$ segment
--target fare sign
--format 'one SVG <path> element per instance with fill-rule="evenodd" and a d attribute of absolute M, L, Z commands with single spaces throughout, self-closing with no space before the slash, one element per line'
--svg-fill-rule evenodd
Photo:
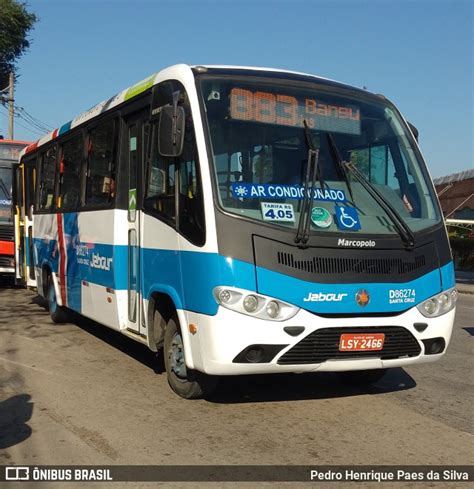
<path fill-rule="evenodd" d="M 360 135 L 360 109 L 354 105 L 341 105 L 331 104 L 308 97 L 297 97 L 287 94 L 253 91 L 243 88 L 233 87 L 230 94 L 230 117 L 235 120 L 247 121 L 295 127 L 304 127 L 304 120 L 310 128 L 333 132 Z"/>

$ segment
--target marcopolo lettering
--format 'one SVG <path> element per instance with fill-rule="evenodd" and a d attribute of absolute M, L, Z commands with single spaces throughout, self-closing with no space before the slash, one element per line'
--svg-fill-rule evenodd
<path fill-rule="evenodd" d="M 343 238 L 339 238 L 337 244 L 338 246 L 351 247 L 358 247 L 360 248 L 369 247 L 371 248 L 376 246 L 376 242 L 373 240 L 350 240 Z"/>

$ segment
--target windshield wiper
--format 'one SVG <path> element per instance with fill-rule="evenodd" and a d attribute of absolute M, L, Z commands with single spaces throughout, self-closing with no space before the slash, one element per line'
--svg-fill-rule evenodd
<path fill-rule="evenodd" d="M 306 247 L 309 236 L 311 209 L 314 198 L 314 188 L 317 176 L 319 175 L 319 179 L 322 187 L 323 184 L 320 172 L 318 172 L 319 154 L 319 149 L 315 148 L 312 140 L 306 120 L 303 121 L 304 127 L 306 143 L 308 147 L 308 155 L 306 163 L 306 173 L 304 187 L 304 195 L 303 202 L 301 207 L 297 233 L 295 239 L 295 243 L 298 243 L 300 247 Z"/>
<path fill-rule="evenodd" d="M 415 245 L 415 238 L 413 233 L 396 209 L 394 207 L 380 192 L 356 167 L 352 162 L 344 162 L 346 167 L 377 202 L 382 208 L 393 223 L 404 244 L 406 249 L 413 249 Z"/>
<path fill-rule="evenodd" d="M 352 201 L 354 204 L 354 199 L 352 190 L 349 178 L 347 172 L 340 155 L 337 146 L 331 133 L 327 133 L 327 138 L 330 150 L 334 160 L 336 161 L 337 169 L 339 176 L 343 178 L 349 191 Z"/>
<path fill-rule="evenodd" d="M 11 193 L 9 192 L 7 187 L 2 178 L 0 176 L 0 187 L 3 192 L 4 192 L 5 196 L 8 200 L 11 200 Z"/>

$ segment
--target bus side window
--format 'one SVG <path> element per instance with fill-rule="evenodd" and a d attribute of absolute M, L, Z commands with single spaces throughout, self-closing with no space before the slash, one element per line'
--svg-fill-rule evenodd
<path fill-rule="evenodd" d="M 25 167 L 25 205 L 26 211 L 30 220 L 32 219 L 32 214 L 34 206 L 35 186 L 35 167 L 31 164 L 27 164 Z"/>
<path fill-rule="evenodd" d="M 39 210 L 51 210 L 53 205 L 54 197 L 54 188 L 56 164 L 56 148 L 51 148 L 40 155 L 40 174 L 39 195 L 38 202 Z"/>
<path fill-rule="evenodd" d="M 205 238 L 204 202 L 192 115 L 188 98 L 185 89 L 179 81 L 170 80 L 160 84 L 158 107 L 171 104 L 178 96 L 178 103 L 185 109 L 185 127 L 183 151 L 179 157 L 171 158 L 160 155 L 158 149 L 158 123 L 154 122 L 151 127 L 151 152 L 146 171 L 146 184 L 144 204 L 144 208 L 177 226 L 179 232 L 197 246 L 203 246 Z M 179 216 L 176 216 L 176 208 L 179 208 Z"/>
<path fill-rule="evenodd" d="M 368 180 L 377 185 L 383 185 L 388 186 L 395 190 L 399 188 L 399 185 L 393 160 L 389 147 L 385 145 L 380 145 L 351 151 L 351 162 L 356 164 L 359 170 L 365 175 Z"/>
<path fill-rule="evenodd" d="M 175 221 L 175 165 L 173 159 L 164 157 L 160 155 L 154 150 L 147 169 L 147 186 L 145 194 L 144 205 L 145 209 L 159 214 L 167 220 Z M 156 141 L 157 125 L 154 125 L 153 134 L 154 132 L 153 140 Z"/>
<path fill-rule="evenodd" d="M 179 227 L 179 232 L 189 239 L 194 244 L 201 246 L 205 243 L 205 229 L 204 202 L 195 140 L 194 129 L 192 124 L 192 120 L 189 116 L 186 120 L 185 139 L 183 152 L 179 160 L 179 217 L 178 221 Z"/>
<path fill-rule="evenodd" d="M 115 120 L 110 120 L 94 128 L 89 134 L 87 166 L 86 196 L 85 201 L 86 206 L 107 206 L 112 200 L 115 194 L 115 172 L 114 143 L 114 132 Z"/>
<path fill-rule="evenodd" d="M 75 210 L 79 202 L 80 192 L 80 175 L 83 150 L 82 135 L 78 134 L 71 139 L 63 143 L 62 147 L 60 165 L 60 189 L 57 207 L 66 210 Z"/>

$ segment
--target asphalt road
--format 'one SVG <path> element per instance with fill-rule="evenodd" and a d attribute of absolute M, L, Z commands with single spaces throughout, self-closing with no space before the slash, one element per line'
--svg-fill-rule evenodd
<path fill-rule="evenodd" d="M 153 353 L 137 343 L 92 322 L 78 318 L 74 324 L 54 325 L 35 293 L 25 290 L 5 287 L 0 290 L 0 464 L 382 464 L 473 464 L 473 388 L 474 295 L 461 295 L 452 340 L 446 355 L 439 363 L 391 371 L 376 386 L 363 390 L 342 385 L 335 374 L 276 375 L 233 378 L 226 379 L 217 394 L 209 400 L 185 401 L 172 393 Z"/>

